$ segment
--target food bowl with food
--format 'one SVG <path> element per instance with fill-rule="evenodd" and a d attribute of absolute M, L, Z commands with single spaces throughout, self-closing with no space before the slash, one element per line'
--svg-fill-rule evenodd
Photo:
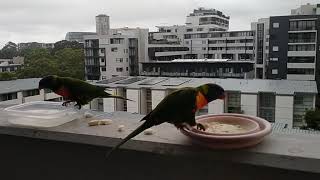
<path fill-rule="evenodd" d="M 190 127 L 192 128 L 185 127 L 181 129 L 182 133 L 190 138 L 194 143 L 209 147 L 215 149 L 234 149 L 247 147 L 255 145 L 259 143 L 263 140 L 265 136 L 271 133 L 271 124 L 267 121 L 261 118 L 249 115 L 229 113 L 216 115 L 212 114 L 195 117 L 197 122 L 203 124 L 206 129 L 206 131 L 199 130 L 195 127 Z"/>

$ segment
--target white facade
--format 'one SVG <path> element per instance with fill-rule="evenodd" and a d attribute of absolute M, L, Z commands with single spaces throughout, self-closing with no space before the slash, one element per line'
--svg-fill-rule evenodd
<path fill-rule="evenodd" d="M 298 8 L 296 9 L 292 9 L 291 11 L 291 15 L 317 15 L 315 14 L 319 15 L 320 13 L 320 4 L 313 4 L 307 3 L 306 5 L 302 5 Z"/>
<path fill-rule="evenodd" d="M 276 96 L 276 100 L 275 115 L 275 122 L 277 123 L 281 123 L 288 124 L 289 127 L 293 127 L 293 110 L 294 100 L 294 96 Z"/>
<path fill-rule="evenodd" d="M 85 46 L 85 55 L 86 75 L 87 79 L 92 80 L 105 79 L 110 78 L 116 76 L 121 76 L 138 75 L 141 67 L 140 62 L 146 62 L 148 59 L 148 51 L 147 47 L 148 43 L 148 29 L 134 28 L 129 28 L 109 29 L 109 17 L 100 15 L 95 18 L 97 18 L 97 35 L 90 35 L 84 36 Z M 92 74 L 95 78 L 90 78 Z"/>
<path fill-rule="evenodd" d="M 195 87 L 210 82 L 216 83 L 224 87 L 227 93 L 227 98 L 224 100 L 216 100 L 209 103 L 207 107 L 203 108 L 197 115 L 204 114 L 218 114 L 230 112 L 228 106 L 240 110 L 240 113 L 256 116 L 262 115 L 266 112 L 273 112 L 271 122 L 287 124 L 288 128 L 292 128 L 294 124 L 299 124 L 298 122 L 294 123 L 294 107 L 296 92 L 300 96 L 313 99 L 312 104 L 308 104 L 308 108 L 315 108 L 315 100 L 317 93 L 315 81 L 301 81 L 279 80 L 260 80 L 256 79 L 252 80 L 236 79 L 225 79 L 203 78 L 184 78 L 185 82 L 184 86 L 166 86 L 167 83 L 181 82 L 182 78 L 169 78 L 154 85 L 147 86 L 145 85 L 138 85 L 143 81 L 151 81 L 157 82 L 156 78 L 151 77 L 134 83 L 119 87 L 115 82 L 107 84 L 105 85 L 113 92 L 135 101 L 136 102 L 127 101 L 127 112 L 146 114 L 148 108 L 154 109 L 172 90 L 182 87 Z M 121 111 L 123 110 L 124 105 L 123 101 L 115 101 L 112 99 L 103 99 L 105 110 L 106 112 Z M 271 101 L 266 103 L 258 101 L 269 101 L 269 99 L 262 100 L 259 95 L 264 92 L 274 95 L 274 101 Z M 232 92 L 237 95 L 238 99 L 237 100 L 228 98 L 231 93 Z M 151 89 L 151 98 L 147 100 L 146 89 Z M 125 92 L 123 89 L 126 89 L 126 95 L 120 92 Z M 272 106 L 268 107 L 264 105 L 269 104 Z M 266 107 L 270 110 L 265 111 L 265 109 Z M 146 103 L 151 100 L 151 103 Z M 236 107 L 233 105 L 238 104 Z"/>

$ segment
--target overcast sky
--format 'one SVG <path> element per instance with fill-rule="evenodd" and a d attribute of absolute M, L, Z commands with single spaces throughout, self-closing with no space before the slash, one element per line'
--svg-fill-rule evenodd
<path fill-rule="evenodd" d="M 124 27 L 137 27 L 148 28 L 155 31 L 155 25 L 165 25 L 184 24 L 186 15 L 194 9 L 199 7 L 214 8 L 221 11 L 230 17 L 230 30 L 246 30 L 250 29 L 250 22 L 255 21 L 259 18 L 266 17 L 273 15 L 286 15 L 290 14 L 290 9 L 296 8 L 303 4 L 310 3 L 312 4 L 319 3 L 319 0 L 0 0 L 0 49 L 9 41 L 17 43 L 34 41 L 39 42 L 55 42 L 64 39 L 66 32 L 73 31 L 95 31 L 95 16 L 99 14 L 106 14 L 110 16 L 110 22 L 111 28 Z"/>

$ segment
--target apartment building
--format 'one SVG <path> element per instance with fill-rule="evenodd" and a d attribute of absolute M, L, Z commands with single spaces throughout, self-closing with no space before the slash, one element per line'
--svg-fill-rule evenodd
<path fill-rule="evenodd" d="M 211 59 L 254 60 L 253 46 L 254 42 L 254 31 L 228 31 L 229 27 L 229 21 L 230 17 L 225 15 L 221 12 L 214 9 L 199 8 L 195 10 L 186 17 L 186 25 L 162 26 L 158 26 L 158 32 L 152 32 L 149 36 L 149 60 L 166 61 L 176 59 L 202 59 L 206 58 Z"/>
<path fill-rule="evenodd" d="M 243 78 L 247 79 L 250 78 L 254 78 L 254 61 L 237 61 L 229 59 L 176 59 L 171 61 L 154 61 L 146 62 L 142 63 L 142 72 L 139 74 L 142 76 L 155 76 L 178 77 L 195 77 L 228 78 Z"/>
<path fill-rule="evenodd" d="M 91 102 L 91 108 L 106 112 L 121 111 L 126 111 L 134 113 L 146 114 L 156 107 L 159 102 L 169 93 L 176 89 L 184 87 L 195 87 L 207 83 L 215 83 L 220 85 L 226 90 L 227 95 L 225 100 L 217 100 L 210 103 L 199 112 L 196 115 L 208 114 L 233 113 L 242 113 L 250 115 L 257 116 L 264 118 L 271 122 L 282 123 L 287 124 L 289 128 L 304 125 L 304 114 L 306 110 L 315 108 L 315 100 L 317 93 L 317 89 L 315 81 L 274 80 L 251 79 L 247 80 L 243 79 L 228 79 L 206 78 L 192 78 L 146 77 L 115 77 L 94 83 L 100 86 L 108 86 L 108 93 L 115 93 L 135 101 L 125 101 L 118 99 L 96 99 Z"/>
<path fill-rule="evenodd" d="M 0 59 L 0 72 L 14 72 L 21 68 L 21 67 L 24 63 L 24 57 L 21 57 L 17 56 L 19 57 L 15 57 L 12 59 Z"/>
<path fill-rule="evenodd" d="M 320 15 L 320 4 L 313 4 L 307 3 L 306 5 L 302 5 L 298 8 L 296 9 L 292 9 L 291 11 L 291 15 Z"/>
<path fill-rule="evenodd" d="M 84 35 L 85 61 L 85 69 L 86 79 L 91 80 L 96 80 L 110 78 L 116 76 L 122 76 L 137 75 L 141 72 L 141 67 L 140 62 L 144 62 L 148 60 L 147 52 L 148 40 L 148 29 L 134 28 L 128 28 L 110 29 L 109 20 L 109 16 L 105 15 L 97 15 L 96 18 L 96 35 Z"/>

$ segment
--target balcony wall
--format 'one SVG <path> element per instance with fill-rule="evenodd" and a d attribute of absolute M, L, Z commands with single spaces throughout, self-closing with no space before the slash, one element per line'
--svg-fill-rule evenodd
<path fill-rule="evenodd" d="M 105 116 L 115 121 L 109 126 L 88 127 L 86 119 L 81 119 L 50 129 L 36 129 L 24 127 L 16 127 L 9 125 L 2 114 L 0 118 L 0 140 L 2 144 L 0 151 L 3 155 L 1 161 L 1 179 L 75 179 L 79 180 L 90 179 L 180 179 L 188 180 L 193 179 L 205 180 L 210 179 L 230 179 L 235 180 L 266 179 L 318 179 L 320 171 L 319 167 L 320 163 L 319 155 L 320 144 L 319 135 L 280 134 L 276 132 L 269 136 L 260 144 L 254 147 L 240 150 L 226 151 L 207 149 L 194 144 L 173 126 L 169 124 L 163 124 L 153 128 L 156 134 L 149 136 L 141 134 L 127 143 L 106 160 L 105 156 L 106 152 L 123 138 L 133 129 L 138 126 L 142 115 L 116 112 Z M 118 132 L 114 129 L 120 124 L 125 124 L 126 131 Z"/>

